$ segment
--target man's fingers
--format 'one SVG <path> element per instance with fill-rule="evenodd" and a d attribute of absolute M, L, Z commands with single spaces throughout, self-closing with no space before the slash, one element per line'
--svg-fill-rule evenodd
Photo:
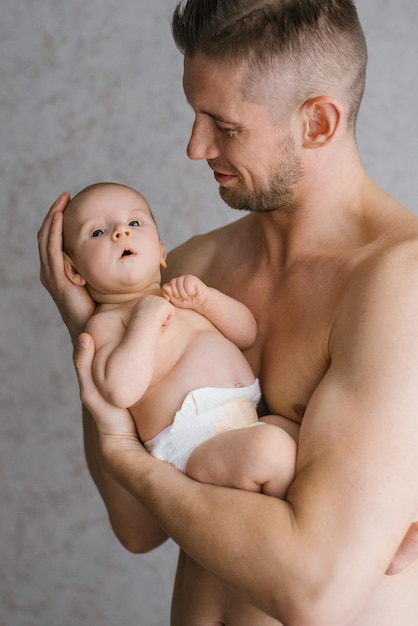
<path fill-rule="evenodd" d="M 68 193 L 63 193 L 50 208 L 38 232 L 38 244 L 41 267 L 40 277 L 43 285 L 48 287 L 52 279 L 50 275 L 57 272 L 61 275 L 62 269 L 62 218 L 63 212 L 69 201 L 70 197 Z"/>
<path fill-rule="evenodd" d="M 86 404 L 87 400 L 91 400 L 93 393 L 94 397 L 99 396 L 92 375 L 92 367 L 95 351 L 94 343 L 92 337 L 87 333 L 82 333 L 78 339 L 77 345 L 74 356 L 74 363 L 80 388 L 80 396 L 83 403 Z"/>
<path fill-rule="evenodd" d="M 68 204 L 70 200 L 70 194 L 67 192 L 63 192 L 51 206 L 48 211 L 38 232 L 38 240 L 42 238 L 47 231 L 49 231 L 50 224 L 53 217 L 56 212 L 63 212 L 65 208 Z"/>

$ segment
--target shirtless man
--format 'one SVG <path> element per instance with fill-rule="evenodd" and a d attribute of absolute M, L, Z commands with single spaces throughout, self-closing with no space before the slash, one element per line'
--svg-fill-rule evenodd
<path fill-rule="evenodd" d="M 105 403 L 93 385 L 90 370 L 94 346 L 87 335 L 82 335 L 76 360 L 85 412 L 86 453 L 90 469 L 106 503 L 114 530 L 126 547 L 141 552 L 160 544 L 168 534 L 181 548 L 173 599 L 172 622 L 173 626 L 416 626 L 418 618 L 418 563 L 394 576 L 386 576 L 389 564 L 418 510 L 418 415 L 418 323 L 418 218 L 376 186 L 361 166 L 355 139 L 355 120 L 364 85 L 366 50 L 355 10 L 350 0 L 268 0 L 214 1 L 188 0 L 174 16 L 174 37 L 185 55 L 184 89 L 196 117 L 187 151 L 191 159 L 207 159 L 225 202 L 250 214 L 223 228 L 191 240 L 169 255 L 170 275 L 193 273 L 212 286 L 245 303 L 255 314 L 259 329 L 258 342 L 245 354 L 261 382 L 268 409 L 301 424 L 296 477 L 284 501 L 258 494 L 200 484 L 147 454 L 139 443 L 129 414 Z M 92 310 L 86 293 L 67 284 L 63 275 L 60 231 L 67 195 L 62 196 L 49 213 L 40 232 L 42 280 L 52 294 L 74 339 Z M 390 574 L 403 568 L 395 558 Z"/>

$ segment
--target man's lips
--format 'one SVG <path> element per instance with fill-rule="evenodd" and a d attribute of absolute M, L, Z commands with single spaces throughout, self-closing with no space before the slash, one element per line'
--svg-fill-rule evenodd
<path fill-rule="evenodd" d="M 214 177 L 218 184 L 222 186 L 226 185 L 237 178 L 237 172 L 232 172 L 224 169 L 225 165 L 222 165 L 222 163 L 216 159 L 211 160 L 207 160 L 208 165 L 213 170 Z"/>
<path fill-rule="evenodd" d="M 236 175 L 223 173 L 216 171 L 214 171 L 214 176 L 217 183 L 223 186 L 224 186 L 236 178 Z"/>

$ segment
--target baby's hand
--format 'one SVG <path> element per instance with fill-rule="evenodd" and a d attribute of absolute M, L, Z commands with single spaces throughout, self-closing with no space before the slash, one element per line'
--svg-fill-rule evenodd
<path fill-rule="evenodd" d="M 198 277 L 191 275 L 185 275 L 173 279 L 162 287 L 162 291 L 163 297 L 170 301 L 174 305 L 181 308 L 197 309 L 205 304 L 208 297 L 208 288 Z"/>
<path fill-rule="evenodd" d="M 131 320 L 136 317 L 142 320 L 146 319 L 150 321 L 154 320 L 158 320 L 162 326 L 167 326 L 175 314 L 175 309 L 173 305 L 165 299 L 159 296 L 152 295 L 148 295 L 140 298 L 134 308 L 132 315 Z"/>

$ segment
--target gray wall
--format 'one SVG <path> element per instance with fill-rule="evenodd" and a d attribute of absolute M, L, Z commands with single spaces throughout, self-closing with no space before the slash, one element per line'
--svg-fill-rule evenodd
<path fill-rule="evenodd" d="M 111 626 L 117 625 L 167 626 L 170 594 L 175 565 L 175 546 L 170 543 L 149 555 L 133 556 L 123 550 L 111 533 L 101 501 L 87 475 L 82 450 L 79 406 L 68 337 L 52 302 L 40 286 L 35 234 L 49 205 L 62 190 L 75 191 L 94 180 L 116 180 L 141 188 L 155 210 L 163 238 L 169 248 L 197 232 L 202 232 L 237 217 L 218 200 L 217 189 L 205 164 L 187 162 L 185 146 L 192 117 L 181 90 L 182 61 L 171 40 L 168 20 L 175 0 L 88 0 L 3 0 L 0 24 L 0 135 L 1 218 L 0 273 L 3 288 L 0 302 L 1 402 L 0 624 L 8 626 Z M 359 126 L 359 143 L 365 166 L 381 185 L 416 212 L 418 192 L 418 76 L 418 5 L 416 0 L 359 0 L 358 5 L 368 38 L 370 53 L 368 86 Z"/>

